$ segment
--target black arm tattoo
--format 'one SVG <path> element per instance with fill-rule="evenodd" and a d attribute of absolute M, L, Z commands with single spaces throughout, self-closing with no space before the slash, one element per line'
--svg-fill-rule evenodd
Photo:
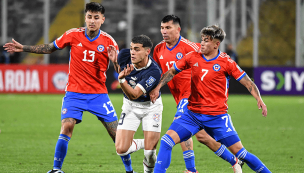
<path fill-rule="evenodd" d="M 246 75 L 244 78 L 245 80 L 250 82 L 250 84 L 247 88 L 250 93 L 252 93 L 252 91 L 253 89 L 256 94 L 257 92 L 257 94 L 260 98 L 260 94 L 257 87 L 253 81 Z"/>
<path fill-rule="evenodd" d="M 107 129 L 108 133 L 109 134 L 113 141 L 115 141 L 116 134 L 118 123 L 118 121 L 109 122 L 105 122 L 101 121 L 106 129 Z"/>
<path fill-rule="evenodd" d="M 28 52 L 40 54 L 49 54 L 55 51 L 56 50 L 57 50 L 54 45 L 53 43 L 48 43 L 50 44 L 45 44 L 32 46 L 26 45 L 23 46 L 23 50 L 24 52 Z"/>
<path fill-rule="evenodd" d="M 167 84 L 171 79 L 172 81 L 172 78 L 176 75 L 169 72 L 171 71 L 167 71 L 161 78 L 159 83 L 161 86 L 162 87 Z"/>

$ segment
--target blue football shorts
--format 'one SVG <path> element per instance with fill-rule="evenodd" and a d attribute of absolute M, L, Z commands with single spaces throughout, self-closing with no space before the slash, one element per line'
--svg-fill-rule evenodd
<path fill-rule="evenodd" d="M 66 118 L 72 118 L 76 119 L 78 125 L 82 120 L 83 111 L 87 111 L 97 116 L 98 120 L 100 120 L 104 122 L 110 122 L 117 121 L 117 115 L 108 95 L 109 94 L 87 94 L 71 92 L 66 92 L 65 96 L 62 101 L 61 116 L 61 120 L 65 119 Z"/>
<path fill-rule="evenodd" d="M 181 116 L 185 111 L 187 107 L 188 103 L 188 98 L 184 98 L 183 100 L 182 98 L 177 106 L 177 111 L 174 117 L 174 120 L 180 118 Z"/>
<path fill-rule="evenodd" d="M 196 134 L 199 131 L 203 129 L 212 137 L 217 141 L 221 140 L 230 136 L 237 135 L 237 133 L 233 125 L 231 118 L 229 114 L 223 114 L 214 116 L 210 115 L 195 113 L 191 111 L 186 107 L 184 111 L 185 111 L 181 116 L 181 117 L 173 121 L 176 123 L 180 125 L 189 131 L 192 135 L 192 136 Z M 189 139 L 191 136 L 185 138 Z"/>

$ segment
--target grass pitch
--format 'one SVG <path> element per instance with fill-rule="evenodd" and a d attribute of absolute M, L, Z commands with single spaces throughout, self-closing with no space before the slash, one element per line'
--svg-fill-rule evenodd
<path fill-rule="evenodd" d="M 246 149 L 259 157 L 272 172 L 277 173 L 304 173 L 304 118 L 303 114 L 304 110 L 304 96 L 295 97 L 279 96 L 263 96 L 263 99 L 267 106 L 268 110 L 268 114 L 267 118 L 262 117 L 261 112 L 257 107 L 255 99 L 249 95 L 230 95 L 228 103 L 229 105 L 229 113 L 232 117 L 234 125 Z M 21 95 L 1 94 L 0 100 L 0 173 L 11 173 L 34 172 L 41 173 L 46 172 L 52 168 L 54 151 L 60 129 L 60 114 L 61 102 L 63 95 Z M 67 173 L 95 173 L 110 172 L 121 173 L 125 172 L 120 157 L 116 155 L 114 144 L 101 123 L 97 119 L 94 115 L 84 112 L 83 122 L 75 126 L 73 136 L 69 143 L 69 149 L 63 165 L 63 170 Z M 206 172 L 211 173 L 233 173 L 230 164 L 224 161 L 202 144 L 196 141 L 194 136 L 194 148 L 196 159 L 196 167 L 200 173 Z M 171 95 L 162 95 L 164 106 L 163 116 L 162 135 L 166 132 L 171 123 L 176 110 L 174 101 Z M 178 145 L 173 148 L 171 164 L 167 172 L 172 172 L 181 173 L 185 168 L 182 152 L 180 146 Z M 135 171 L 139 172 L 143 172 L 142 162 L 144 155 L 142 150 L 132 154 L 132 164 Z M 122 94 L 109 94 L 118 115 L 120 114 L 122 102 Z M 134 138 L 143 138 L 143 134 L 140 127 Z M 246 165 L 244 165 L 243 172 L 254 172 Z"/>

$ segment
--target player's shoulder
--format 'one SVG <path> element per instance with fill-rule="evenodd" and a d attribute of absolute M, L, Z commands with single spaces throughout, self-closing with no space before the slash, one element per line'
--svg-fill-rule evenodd
<path fill-rule="evenodd" d="M 219 56 L 219 60 L 226 62 L 233 63 L 234 63 L 234 60 L 230 58 L 230 57 L 227 53 L 223 52 L 220 52 Z"/>
<path fill-rule="evenodd" d="M 182 46 L 185 46 L 191 48 L 195 50 L 198 50 L 200 47 L 198 43 L 192 42 L 187 39 L 183 37 L 181 37 L 180 44 L 181 42 Z"/>
<path fill-rule="evenodd" d="M 117 60 L 117 61 L 120 66 L 124 66 L 131 61 L 130 49 L 123 49 L 121 50 L 120 51 L 118 55 Z"/>
<path fill-rule="evenodd" d="M 163 47 L 165 46 L 163 45 L 167 45 L 166 44 L 164 40 L 160 42 L 155 46 L 154 50 L 159 50 Z"/>
<path fill-rule="evenodd" d="M 71 34 L 80 33 L 85 31 L 85 28 L 84 27 L 80 27 L 78 28 L 72 28 L 68 30 L 65 32 L 67 36 L 68 35 Z"/>
<path fill-rule="evenodd" d="M 111 40 L 114 44 L 115 47 L 117 44 L 113 37 L 111 35 L 104 31 L 100 30 L 100 36 L 104 37 L 103 38 L 103 39 L 107 39 Z"/>
<path fill-rule="evenodd" d="M 160 76 L 162 73 L 162 71 L 158 64 L 153 58 L 149 57 L 149 58 L 151 61 L 150 68 L 148 68 L 149 70 L 154 72 L 155 73 L 159 74 Z"/>

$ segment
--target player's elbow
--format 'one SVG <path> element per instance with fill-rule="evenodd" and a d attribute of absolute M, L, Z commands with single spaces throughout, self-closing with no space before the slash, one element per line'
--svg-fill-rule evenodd
<path fill-rule="evenodd" d="M 129 100 L 133 101 L 131 100 L 135 100 L 140 97 L 139 96 L 139 95 L 130 95 L 128 96 Z"/>

